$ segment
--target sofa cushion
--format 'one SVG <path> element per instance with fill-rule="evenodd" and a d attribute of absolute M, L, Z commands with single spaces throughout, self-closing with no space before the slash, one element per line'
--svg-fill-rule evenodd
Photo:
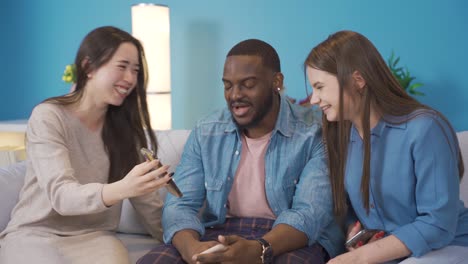
<path fill-rule="evenodd" d="M 172 166 L 169 169 L 170 172 L 174 171 L 180 160 L 185 143 L 190 133 L 190 130 L 166 130 L 162 131 L 156 131 L 156 135 L 158 143 L 158 150 L 157 155 L 162 164 L 167 164 Z M 122 207 L 122 212 L 120 222 L 117 231 L 122 233 L 141 234 L 148 234 L 139 219 L 136 212 L 131 204 L 128 200 L 124 200 Z M 165 188 L 159 190 L 160 195 L 164 199 L 167 192 Z"/>
<path fill-rule="evenodd" d="M 141 235 L 131 234 L 117 233 L 117 236 L 122 242 L 127 249 L 129 255 L 130 263 L 136 263 L 138 259 L 147 253 L 152 249 L 161 244 L 162 243 L 148 235 Z"/>
<path fill-rule="evenodd" d="M 0 193 L 0 231 L 4 230 L 10 219 L 11 212 L 18 201 L 19 193 L 23 185 L 26 172 L 26 161 L 22 161 L 0 169 L 0 186 L 2 186 Z"/>

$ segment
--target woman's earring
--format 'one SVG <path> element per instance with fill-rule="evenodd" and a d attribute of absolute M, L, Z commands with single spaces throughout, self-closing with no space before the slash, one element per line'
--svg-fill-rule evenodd
<path fill-rule="evenodd" d="M 281 90 L 281 88 L 279 87 L 277 87 L 277 91 L 280 92 Z"/>
<path fill-rule="evenodd" d="M 92 74 L 87 74 L 88 79 L 91 79 L 92 78 Z"/>
<path fill-rule="evenodd" d="M 363 87 L 358 89 L 358 91 L 361 97 L 364 95 L 364 89 L 367 89 L 367 85 L 366 83 Z"/>

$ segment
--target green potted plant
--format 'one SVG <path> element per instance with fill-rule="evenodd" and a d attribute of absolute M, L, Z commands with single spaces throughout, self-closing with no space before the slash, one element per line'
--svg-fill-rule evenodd
<path fill-rule="evenodd" d="M 423 86 L 423 84 L 418 82 L 414 83 L 412 83 L 416 78 L 410 74 L 410 73 L 407 67 L 403 68 L 398 66 L 399 60 L 400 62 L 400 57 L 395 57 L 393 50 L 391 56 L 388 60 L 387 63 L 390 69 L 393 74 L 397 79 L 402 87 L 410 94 L 413 95 L 417 95 L 421 96 L 425 94 L 417 90 L 416 89 L 422 86 Z"/>

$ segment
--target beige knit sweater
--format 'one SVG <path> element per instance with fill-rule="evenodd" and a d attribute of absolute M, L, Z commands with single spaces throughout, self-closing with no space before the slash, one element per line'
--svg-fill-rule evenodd
<path fill-rule="evenodd" d="M 119 222 L 122 202 L 108 208 L 102 202 L 102 189 L 108 178 L 109 162 L 101 137 L 100 131 L 93 132 L 86 127 L 63 106 L 46 103 L 36 106 L 29 120 L 27 131 L 27 152 L 28 156 L 27 171 L 24 185 L 20 193 L 19 201 L 12 213 L 10 222 L 5 230 L 0 234 L 0 238 L 13 231 L 28 229 L 60 235 L 76 235 L 99 231 L 115 231 Z M 157 192 L 129 200 L 135 208 L 148 231 L 156 238 L 162 241 L 161 217 L 162 209 L 162 202 Z"/>

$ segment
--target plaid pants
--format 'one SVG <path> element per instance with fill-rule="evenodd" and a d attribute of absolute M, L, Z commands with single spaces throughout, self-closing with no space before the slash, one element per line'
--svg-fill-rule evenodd
<path fill-rule="evenodd" d="M 210 228 L 206 228 L 205 236 L 200 241 L 208 241 L 217 240 L 218 235 L 237 235 L 247 239 L 258 239 L 271 230 L 274 222 L 273 220 L 258 218 L 227 218 L 224 224 L 216 226 Z M 316 243 L 311 246 L 306 247 L 282 254 L 274 258 L 274 263 L 283 264 L 305 264 L 303 263 L 324 264 L 329 258 L 328 253 L 324 250 L 322 246 Z M 172 263 L 182 264 L 186 263 L 182 258 L 176 248 L 171 245 L 160 245 L 153 249 L 137 261 L 137 264 Z"/>

